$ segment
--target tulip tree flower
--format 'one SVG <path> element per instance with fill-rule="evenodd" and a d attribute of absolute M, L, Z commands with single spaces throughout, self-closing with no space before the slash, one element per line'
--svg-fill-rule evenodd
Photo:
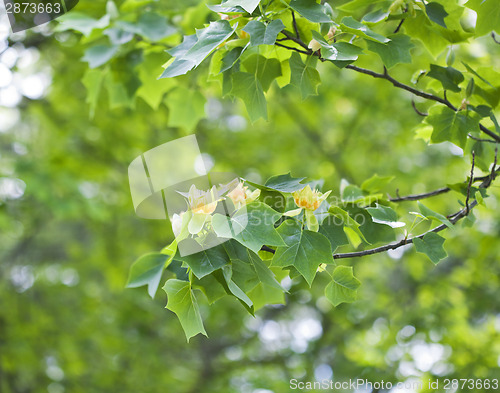
<path fill-rule="evenodd" d="M 285 216 L 293 217 L 299 215 L 304 210 L 307 227 L 309 230 L 317 232 L 319 229 L 319 224 L 314 212 L 329 195 L 331 190 L 325 193 L 322 193 L 317 190 L 312 190 L 309 185 L 300 190 L 292 193 L 295 203 L 299 208 L 284 213 Z"/>
<path fill-rule="evenodd" d="M 237 209 L 257 199 L 260 194 L 260 190 L 249 191 L 247 186 L 243 186 L 242 181 L 231 191 L 227 195 L 233 202 L 236 208 Z"/>
<path fill-rule="evenodd" d="M 192 213 L 192 217 L 188 225 L 188 230 L 190 234 L 198 234 L 203 228 L 206 222 L 210 220 L 212 214 L 216 209 L 218 201 L 218 194 L 217 187 L 213 186 L 209 191 L 198 190 L 194 184 L 190 188 L 188 193 L 178 192 L 183 196 L 187 197 L 189 208 Z"/>

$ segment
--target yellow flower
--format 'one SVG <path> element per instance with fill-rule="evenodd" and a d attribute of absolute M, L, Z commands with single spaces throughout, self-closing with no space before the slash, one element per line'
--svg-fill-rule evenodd
<path fill-rule="evenodd" d="M 188 193 L 184 193 L 178 192 L 183 196 L 187 197 L 189 206 L 191 211 L 195 214 L 202 214 L 206 215 L 210 214 L 214 212 L 217 206 L 218 198 L 218 194 L 216 186 L 213 186 L 209 191 L 198 190 L 195 185 L 191 185 Z"/>
<path fill-rule="evenodd" d="M 256 190 L 252 192 L 248 190 L 248 187 L 244 186 L 243 187 L 243 183 L 239 183 L 232 191 L 226 195 L 233 201 L 234 205 L 238 208 L 253 201 L 258 198 L 260 194 L 260 190 Z"/>
<path fill-rule="evenodd" d="M 317 40 L 313 39 L 309 42 L 308 47 L 308 48 L 315 52 L 321 49 L 321 45 Z"/>
<path fill-rule="evenodd" d="M 329 195 L 332 191 L 329 191 L 323 194 L 317 190 L 312 190 L 310 186 L 308 185 L 299 191 L 292 192 L 292 195 L 297 206 L 300 208 L 312 211 L 318 209 L 321 204 Z"/>

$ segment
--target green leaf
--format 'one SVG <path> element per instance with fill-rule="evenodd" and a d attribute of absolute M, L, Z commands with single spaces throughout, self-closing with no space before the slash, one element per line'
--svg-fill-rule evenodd
<path fill-rule="evenodd" d="M 246 292 L 251 290 L 260 283 L 273 287 L 282 291 L 284 290 L 276 279 L 273 273 L 257 254 L 247 248 L 234 240 L 231 240 L 223 244 L 231 260 L 233 268 L 233 280 Z"/>
<path fill-rule="evenodd" d="M 87 94 L 86 101 L 90 107 L 90 117 L 93 118 L 95 113 L 95 108 L 96 108 L 99 96 L 103 82 L 106 73 L 101 70 L 88 69 L 85 73 L 84 77 L 82 78 L 82 82 L 87 90 Z"/>
<path fill-rule="evenodd" d="M 267 25 L 262 22 L 255 20 L 250 21 L 243 30 L 249 34 L 250 34 L 250 46 L 267 45 L 273 45 L 276 41 L 278 34 L 286 27 L 280 19 L 276 19 Z"/>
<path fill-rule="evenodd" d="M 232 74 L 232 94 L 242 99 L 244 102 L 251 121 L 254 122 L 260 118 L 267 120 L 267 104 L 262 85 L 255 75 L 243 72 L 237 72 Z"/>
<path fill-rule="evenodd" d="M 119 46 L 115 45 L 97 45 L 91 47 L 85 51 L 84 58 L 83 56 L 82 60 L 88 62 L 90 69 L 96 68 L 106 63 L 117 53 Z"/>
<path fill-rule="evenodd" d="M 321 81 L 319 73 L 315 68 L 315 64 L 317 57 L 313 56 L 309 56 L 304 64 L 299 53 L 293 52 L 289 60 L 291 75 L 290 84 L 291 84 L 299 88 L 301 92 L 302 99 L 306 98 L 310 95 L 317 95 L 317 88 Z"/>
<path fill-rule="evenodd" d="M 460 92 L 461 88 L 457 85 L 464 81 L 464 77 L 461 72 L 452 67 L 443 67 L 433 64 L 430 65 L 430 70 L 427 74 L 427 76 L 440 81 L 442 83 L 444 90 L 450 90 L 456 92 Z"/>
<path fill-rule="evenodd" d="M 359 280 L 354 277 L 352 267 L 344 266 L 337 266 L 332 275 L 332 281 L 325 287 L 325 297 L 336 307 L 342 303 L 349 303 L 354 302 L 357 298 L 357 290 L 361 284 Z"/>
<path fill-rule="evenodd" d="M 221 63 L 221 67 L 219 73 L 222 73 L 232 68 L 239 59 L 241 55 L 247 47 L 236 47 L 231 50 L 222 58 Z"/>
<path fill-rule="evenodd" d="M 348 3 L 336 7 L 336 9 L 350 13 L 355 12 L 364 7 L 375 5 L 375 4 L 380 3 L 387 2 L 387 0 L 354 0 L 347 2 Z"/>
<path fill-rule="evenodd" d="M 170 279 L 165 284 L 163 288 L 167 295 L 168 299 L 166 308 L 174 312 L 178 317 L 185 333 L 188 343 L 190 338 L 200 333 L 207 336 L 202 320 L 197 301 L 191 286 L 190 282 L 174 279 Z"/>
<path fill-rule="evenodd" d="M 141 81 L 141 85 L 137 91 L 136 95 L 144 100 L 150 106 L 155 110 L 157 110 L 163 100 L 165 93 L 171 90 L 175 85 L 175 81 L 172 79 L 164 79 L 158 80 L 159 73 L 158 64 L 161 64 L 164 54 L 160 52 L 152 52 L 144 55 L 144 59 L 141 65 L 138 69 L 139 78 Z"/>
<path fill-rule="evenodd" d="M 409 36 L 401 34 L 387 36 L 391 39 L 388 43 L 384 44 L 375 41 L 367 40 L 367 45 L 369 50 L 378 54 L 386 67 L 390 68 L 398 64 L 405 63 L 411 63 L 412 60 L 410 52 L 414 47 Z"/>
<path fill-rule="evenodd" d="M 214 214 L 212 221 L 213 228 L 218 236 L 225 238 L 233 238 L 246 247 L 257 253 L 263 245 L 276 246 L 281 246 L 285 244 L 274 227 L 274 223 L 281 217 L 281 214 L 275 211 L 265 204 L 260 202 L 252 202 L 243 209 L 238 210 L 232 218 L 226 217 L 219 214 Z"/>
<path fill-rule="evenodd" d="M 238 6 L 242 8 L 247 12 L 251 14 L 256 9 L 259 4 L 260 0 L 228 0 L 228 1 L 221 4 L 221 6 L 225 8 L 234 7 L 238 7 Z"/>
<path fill-rule="evenodd" d="M 200 279 L 225 265 L 229 263 L 230 261 L 229 257 L 222 246 L 223 245 L 218 245 L 218 246 L 207 249 L 194 254 L 184 256 L 176 255 L 175 259 L 178 259 L 184 262 L 189 266 L 196 277 Z"/>
<path fill-rule="evenodd" d="M 436 2 L 427 2 L 429 3 L 425 3 L 425 8 L 427 15 L 431 21 L 435 22 L 436 23 L 445 28 L 447 28 L 444 18 L 448 16 L 448 14 L 444 8 L 443 5 Z"/>
<path fill-rule="evenodd" d="M 57 20 L 59 23 L 55 30 L 60 31 L 75 30 L 80 32 L 86 36 L 90 35 L 94 29 L 103 29 L 109 25 L 110 19 L 109 15 L 104 16 L 98 20 L 89 16 L 89 15 L 74 11 L 71 11 L 59 17 Z"/>
<path fill-rule="evenodd" d="M 319 23 L 326 23 L 331 22 L 330 17 L 324 12 L 324 8 L 314 0 L 291 0 L 289 6 L 295 11 L 305 18 L 312 22 Z"/>
<path fill-rule="evenodd" d="M 332 249 L 333 253 L 339 246 L 345 245 L 350 243 L 343 229 L 343 221 L 337 219 L 337 217 L 330 215 L 323 222 L 320 227 L 319 232 L 320 233 L 327 237 L 331 244 Z"/>
<path fill-rule="evenodd" d="M 176 29 L 172 26 L 167 23 L 167 18 L 157 13 L 151 12 L 143 13 L 140 16 L 136 26 L 139 34 L 151 41 L 157 41 L 176 33 Z"/>
<path fill-rule="evenodd" d="M 244 66 L 249 73 L 254 74 L 259 81 L 262 87 L 263 91 L 267 92 L 272 82 L 278 77 L 282 75 L 281 69 L 281 65 L 280 61 L 274 58 L 267 58 L 261 55 L 255 54 L 247 58 L 243 63 Z"/>
<path fill-rule="evenodd" d="M 191 61 L 198 65 L 214 50 L 234 33 L 237 27 L 236 23 L 233 29 L 227 20 L 220 20 L 215 22 L 211 22 L 209 26 L 204 29 L 197 30 L 196 33 L 198 40 L 182 57 L 183 60 Z"/>
<path fill-rule="evenodd" d="M 419 201 L 417 202 L 420 212 L 427 218 L 432 219 L 440 222 L 448 227 L 448 228 L 453 229 L 454 227 L 452 223 L 444 216 L 439 213 L 435 212 L 427 207 Z"/>
<path fill-rule="evenodd" d="M 254 310 L 256 311 L 267 305 L 272 304 L 285 304 L 285 295 L 283 291 L 267 285 L 260 283 L 247 294 L 252 301 L 254 306 Z"/>
<path fill-rule="evenodd" d="M 356 20 L 352 16 L 348 16 L 343 18 L 340 24 L 343 31 L 371 40 L 378 42 L 385 43 L 390 41 L 390 39 L 383 36 L 379 34 L 374 32 L 364 24 Z"/>
<path fill-rule="evenodd" d="M 372 216 L 372 221 L 376 223 L 388 225 L 392 228 L 397 228 L 407 225 L 403 222 L 399 222 L 397 214 L 394 210 L 389 207 L 384 206 L 377 203 L 375 208 L 367 208 L 368 213 Z"/>
<path fill-rule="evenodd" d="M 436 264 L 441 260 L 447 257 L 447 254 L 443 246 L 445 239 L 434 232 L 429 232 L 421 239 L 416 237 L 413 241 L 413 243 L 417 252 L 426 254 L 433 263 Z"/>
<path fill-rule="evenodd" d="M 294 220 L 285 220 L 278 229 L 278 232 L 286 243 L 286 246 L 278 247 L 272 262 L 273 266 L 279 266 L 283 267 L 293 265 L 300 273 L 311 287 L 319 265 L 323 263 L 330 264 L 334 264 L 330 242 L 326 237 L 319 233 L 301 229 L 301 224 Z"/>
<path fill-rule="evenodd" d="M 359 244 L 358 240 L 353 242 L 357 237 L 361 240 L 365 241 L 368 244 L 370 244 L 366 239 L 362 232 L 359 230 L 360 224 L 353 219 L 346 211 L 337 206 L 333 206 L 328 210 L 331 214 L 341 221 L 344 227 L 344 231 L 348 237 L 351 242 L 356 243 L 355 246 L 356 248 Z"/>
<path fill-rule="evenodd" d="M 228 288 L 231 294 L 232 294 L 246 305 L 251 310 L 253 306 L 253 303 L 249 297 L 245 293 L 232 279 L 232 266 L 227 265 L 222 267 L 222 272 Z M 253 315 L 253 310 L 251 312 Z"/>
<path fill-rule="evenodd" d="M 388 176 L 382 177 L 376 174 L 370 178 L 364 181 L 361 185 L 361 189 L 370 193 L 375 193 L 384 189 L 394 178 L 394 176 Z"/>
<path fill-rule="evenodd" d="M 446 107 L 441 108 L 435 108 L 439 111 L 431 111 L 430 115 L 426 118 L 426 122 L 434 127 L 431 137 L 431 143 L 440 143 L 446 141 L 450 141 L 462 148 L 465 148 L 468 133 L 473 132 L 479 132 L 479 125 L 478 121 L 469 116 L 467 112 L 462 111 L 456 112 Z"/>
<path fill-rule="evenodd" d="M 500 34 L 500 8 L 497 0 L 470 0 L 464 5 L 467 7 L 477 12 L 476 34 L 480 35 L 484 35 L 494 31 Z"/>
<path fill-rule="evenodd" d="M 304 177 L 296 178 L 292 177 L 290 171 L 289 173 L 281 175 L 272 176 L 266 181 L 265 186 L 266 187 L 273 190 L 282 192 L 287 193 L 291 193 L 300 190 L 305 187 L 305 184 L 300 183 L 305 179 Z"/>
<path fill-rule="evenodd" d="M 344 67 L 348 64 L 358 59 L 359 55 L 363 53 L 362 49 L 356 46 L 349 43 L 343 42 L 334 43 L 330 44 L 325 39 L 320 33 L 316 31 L 312 31 L 312 35 L 314 39 L 318 41 L 322 47 L 321 52 L 322 58 L 332 61 L 336 65 L 340 67 Z"/>
<path fill-rule="evenodd" d="M 202 279 L 199 279 L 194 276 L 192 287 L 200 290 L 204 293 L 207 298 L 209 304 L 212 304 L 226 295 L 226 291 L 223 285 L 215 278 L 213 274 L 205 275 Z"/>
<path fill-rule="evenodd" d="M 170 256 L 159 253 L 151 253 L 140 257 L 139 259 L 134 262 L 130 269 L 128 280 L 126 286 L 129 288 L 136 288 L 144 285 L 148 285 L 148 293 L 153 299 L 158 288 L 164 268 L 172 261 L 174 253 Z"/>
<path fill-rule="evenodd" d="M 168 94 L 166 98 L 166 102 L 169 109 L 168 125 L 171 127 L 179 127 L 183 128 L 187 131 L 192 131 L 201 119 L 205 117 L 205 110 L 204 108 L 206 100 L 204 96 L 197 90 L 190 90 L 183 86 L 180 86 Z"/>

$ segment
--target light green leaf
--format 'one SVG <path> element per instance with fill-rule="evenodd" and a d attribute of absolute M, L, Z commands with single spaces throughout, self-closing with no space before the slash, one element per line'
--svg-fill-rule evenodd
<path fill-rule="evenodd" d="M 188 343 L 190 338 L 200 333 L 207 336 L 202 320 L 197 301 L 191 286 L 190 282 L 174 279 L 170 279 L 165 284 L 163 288 L 167 295 L 168 299 L 166 308 L 174 312 L 178 317 L 185 333 Z"/>
<path fill-rule="evenodd" d="M 361 185 L 361 189 L 362 189 L 370 193 L 374 193 L 383 190 L 394 178 L 394 176 L 388 176 L 382 177 L 376 174 L 370 178 L 364 181 Z"/>
<path fill-rule="evenodd" d="M 173 127 L 179 127 L 183 128 L 187 131 L 192 131 L 201 119 L 205 117 L 205 110 L 204 108 L 206 100 L 204 96 L 197 90 L 190 90 L 183 86 L 180 86 L 168 94 L 165 100 L 169 110 L 168 126 Z"/>
<path fill-rule="evenodd" d="M 119 46 L 115 45 L 98 45 L 90 47 L 86 50 L 84 56 L 81 60 L 88 62 L 90 69 L 96 68 L 106 63 L 117 53 Z"/>
<path fill-rule="evenodd" d="M 140 16 L 136 26 L 139 34 L 151 41 L 157 41 L 176 33 L 176 29 L 167 22 L 167 18 L 157 13 L 151 12 L 143 13 Z"/>
<path fill-rule="evenodd" d="M 259 4 L 260 0 L 228 0 L 228 1 L 221 4 L 222 7 L 227 8 L 234 7 L 238 7 L 238 6 L 242 8 L 247 12 L 251 14 L 256 9 Z"/>
<path fill-rule="evenodd" d="M 267 305 L 272 304 L 285 304 L 285 295 L 283 291 L 270 286 L 260 283 L 247 294 L 252 301 L 254 306 L 254 310 L 256 311 L 262 308 Z"/>
<path fill-rule="evenodd" d="M 464 81 L 464 77 L 461 72 L 452 67 L 443 67 L 433 64 L 430 65 L 430 70 L 427 74 L 427 76 L 440 81 L 442 84 L 444 89 L 449 90 L 456 92 L 460 92 L 461 88 L 457 85 Z"/>
<path fill-rule="evenodd" d="M 198 65 L 214 50 L 234 33 L 237 27 L 237 23 L 233 28 L 227 20 L 220 20 L 215 22 L 211 22 L 209 26 L 203 29 L 195 31 L 198 39 L 198 40 L 182 57 L 183 60 L 191 61 Z"/>
<path fill-rule="evenodd" d="M 419 201 L 417 203 L 420 211 L 426 218 L 435 220 L 440 222 L 445 225 L 449 228 L 452 229 L 454 228 L 453 224 L 444 216 L 439 213 L 433 211 Z"/>
<path fill-rule="evenodd" d="M 479 35 L 484 35 L 494 31 L 500 34 L 500 9 L 499 5 L 498 0 L 469 0 L 465 5 L 469 8 L 477 12 L 476 33 Z"/>
<path fill-rule="evenodd" d="M 332 281 L 325 287 L 325 297 L 336 307 L 342 303 L 349 303 L 354 302 L 357 298 L 357 290 L 361 284 L 359 280 L 354 277 L 352 267 L 344 266 L 337 266 L 332 275 Z"/>
<path fill-rule="evenodd" d="M 413 243 L 417 252 L 426 254 L 429 258 L 435 264 L 439 263 L 439 261 L 447 257 L 447 254 L 443 246 L 445 239 L 434 232 L 429 232 L 421 239 L 416 237 L 413 241 Z"/>
<path fill-rule="evenodd" d="M 230 265 L 222 266 L 223 275 L 226 281 L 227 286 L 231 294 L 232 294 L 241 301 L 249 308 L 252 309 L 253 303 L 249 297 L 245 293 L 232 279 L 232 268 Z M 252 312 L 253 314 L 253 309 Z"/>
<path fill-rule="evenodd" d="M 95 113 L 95 108 L 96 108 L 99 96 L 103 82 L 106 73 L 101 70 L 88 69 L 85 73 L 84 77 L 82 78 L 82 82 L 87 90 L 87 94 L 86 101 L 90 107 L 90 117 L 93 118 Z"/>
<path fill-rule="evenodd" d="M 437 2 L 427 2 L 429 3 L 425 3 L 425 8 L 427 15 L 431 21 L 435 22 L 436 23 L 445 28 L 447 28 L 446 24 L 444 20 L 448 15 L 448 14 L 444 8 L 443 5 Z"/>
<path fill-rule="evenodd" d="M 433 127 L 433 132 L 431 136 L 431 143 L 438 143 L 446 141 L 450 141 L 462 148 L 464 148 L 467 141 L 467 137 L 468 133 L 479 131 L 479 125 L 478 121 L 469 116 L 467 112 L 462 111 L 456 112 L 446 107 L 436 108 L 438 110 L 431 110 L 430 114 L 425 121 Z"/>
<path fill-rule="evenodd" d="M 140 257 L 139 259 L 134 262 L 130 269 L 128 280 L 126 286 L 129 288 L 134 288 L 146 285 L 148 286 L 148 293 L 153 299 L 158 288 L 162 274 L 167 265 L 172 261 L 174 253 L 170 256 L 159 253 L 151 253 Z"/>
<path fill-rule="evenodd" d="M 278 59 L 272 58 L 267 58 L 261 55 L 255 54 L 247 58 L 243 63 L 243 64 L 248 72 L 255 75 L 259 81 L 264 91 L 267 92 L 271 84 L 277 77 L 281 76 L 281 64 Z"/>
<path fill-rule="evenodd" d="M 201 290 L 207 298 L 209 304 L 212 304 L 226 295 L 226 291 L 223 285 L 215 278 L 213 274 L 205 275 L 202 279 L 199 279 L 194 276 L 192 288 Z"/>
<path fill-rule="evenodd" d="M 407 225 L 403 222 L 399 222 L 397 214 L 394 210 L 389 207 L 384 206 L 377 203 L 375 208 L 370 207 L 366 209 L 372 217 L 372 221 L 376 223 L 388 225 L 392 228 L 398 228 Z"/>
<path fill-rule="evenodd" d="M 254 122 L 260 118 L 267 120 L 267 104 L 262 85 L 261 84 L 256 75 L 243 72 L 236 72 L 232 74 L 232 94 L 242 99 L 244 102 L 251 121 Z"/>
<path fill-rule="evenodd" d="M 359 228 L 360 224 L 355 221 L 346 211 L 337 206 L 333 206 L 329 208 L 329 212 L 339 220 L 341 221 L 344 227 L 344 231 L 348 237 L 350 241 L 352 241 L 354 246 L 357 247 L 362 239 L 368 244 L 370 244 L 365 237 Z M 360 239 L 359 242 L 356 239 L 353 235 L 357 236 Z"/>
<path fill-rule="evenodd" d="M 247 205 L 245 209 L 241 209 L 231 218 L 216 214 L 212 217 L 212 225 L 217 235 L 224 238 L 233 238 L 246 247 L 257 253 L 263 245 L 276 246 L 281 246 L 285 244 L 278 233 L 274 228 L 274 224 L 282 215 L 275 211 L 265 204 L 260 202 L 253 202 Z"/>
<path fill-rule="evenodd" d="M 280 19 L 276 19 L 267 25 L 262 22 L 255 20 L 250 21 L 243 30 L 249 34 L 250 34 L 250 46 L 267 45 L 273 45 L 276 41 L 278 34 L 286 27 Z"/>
<path fill-rule="evenodd" d="M 137 91 L 136 95 L 144 100 L 153 109 L 157 110 L 163 100 L 165 93 L 175 87 L 175 81 L 172 79 L 164 79 L 158 80 L 159 73 L 158 64 L 161 64 L 164 54 L 160 52 L 152 52 L 144 55 L 144 59 L 141 65 L 138 69 L 139 78 L 141 81 L 141 85 Z"/>
<path fill-rule="evenodd" d="M 194 254 L 184 256 L 176 255 L 175 258 L 185 262 L 189 266 L 196 277 L 200 279 L 225 265 L 229 263 L 230 261 L 229 257 L 222 246 L 218 244 L 218 246 L 207 249 Z"/>
<path fill-rule="evenodd" d="M 300 190 L 307 185 L 300 183 L 305 179 L 304 177 L 296 178 L 292 177 L 290 172 L 286 174 L 273 176 L 268 179 L 265 184 L 265 187 L 273 190 L 286 193 L 291 193 Z"/>
<path fill-rule="evenodd" d="M 364 24 L 356 20 L 352 16 L 347 16 L 342 19 L 341 23 L 341 27 L 343 31 L 365 38 L 369 40 L 373 40 L 378 42 L 385 43 L 391 40 L 373 31 Z"/>
<path fill-rule="evenodd" d="M 387 68 L 390 68 L 398 64 L 405 63 L 411 63 L 412 60 L 410 52 L 414 46 L 411 42 L 409 36 L 401 34 L 389 35 L 390 41 L 384 45 L 375 41 L 367 40 L 368 49 L 378 54 Z"/>
<path fill-rule="evenodd" d="M 278 229 L 278 232 L 286 243 L 286 246 L 278 247 L 272 262 L 272 266 L 294 266 L 311 286 L 317 271 L 319 265 L 323 263 L 330 264 L 334 264 L 330 242 L 326 237 L 319 233 L 301 229 L 301 224 L 294 220 L 285 220 Z"/>
<path fill-rule="evenodd" d="M 321 81 L 319 73 L 315 68 L 315 64 L 317 57 L 313 56 L 309 56 L 304 64 L 299 53 L 293 52 L 289 60 L 291 75 L 290 84 L 291 84 L 299 88 L 301 92 L 302 99 L 306 98 L 310 95 L 317 95 L 317 88 Z"/>
<path fill-rule="evenodd" d="M 75 11 L 71 11 L 61 16 L 57 20 L 59 23 L 55 30 L 60 31 L 75 30 L 80 32 L 86 36 L 90 35 L 94 29 L 103 29 L 109 25 L 110 19 L 109 15 L 104 16 L 98 20 L 89 16 L 89 15 Z"/>
<path fill-rule="evenodd" d="M 359 55 L 363 53 L 362 49 L 356 46 L 349 43 L 344 42 L 340 42 L 329 44 L 325 39 L 320 33 L 316 31 L 312 31 L 312 35 L 314 39 L 318 41 L 322 47 L 321 52 L 322 58 L 332 61 L 336 65 L 342 68 L 346 65 L 358 59 Z"/>
<path fill-rule="evenodd" d="M 325 12 L 323 7 L 314 0 L 291 0 L 289 6 L 295 11 L 305 18 L 312 22 L 319 23 L 325 23 L 332 22 L 330 18 Z"/>

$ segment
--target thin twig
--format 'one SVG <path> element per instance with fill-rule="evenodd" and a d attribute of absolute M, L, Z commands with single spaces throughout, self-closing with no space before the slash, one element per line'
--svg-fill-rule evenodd
<path fill-rule="evenodd" d="M 295 51 L 304 54 L 309 55 L 312 53 L 304 51 L 297 48 L 292 47 L 281 44 L 276 42 L 275 45 L 281 47 L 285 48 L 286 49 Z"/>
<path fill-rule="evenodd" d="M 470 193 L 474 178 L 475 157 L 475 151 L 472 151 L 472 160 L 471 171 L 467 189 L 466 202 L 465 200 L 466 210 L 466 214 L 468 215 L 470 211 L 469 203 L 470 197 Z"/>
<path fill-rule="evenodd" d="M 291 11 L 292 17 L 294 30 L 296 35 L 296 38 L 300 39 L 300 36 L 296 20 L 294 11 L 293 10 Z"/>
<path fill-rule="evenodd" d="M 477 141 L 482 142 L 494 143 L 497 144 L 498 142 L 494 140 L 490 139 L 484 139 L 476 137 L 469 133 L 468 136 L 470 138 Z"/>
<path fill-rule="evenodd" d="M 306 44 L 299 38 L 293 36 L 292 33 L 291 33 L 286 30 L 284 30 L 280 32 L 288 38 L 304 48 L 305 49 L 312 53 L 309 48 L 307 44 Z"/>
<path fill-rule="evenodd" d="M 401 197 L 399 196 L 395 198 L 389 198 L 389 201 L 394 202 L 410 201 L 414 201 L 428 198 L 449 192 L 451 190 L 449 187 L 445 187 L 430 192 L 418 194 L 409 195 Z"/>
<path fill-rule="evenodd" d="M 420 111 L 416 106 L 415 102 L 412 98 L 412 107 L 417 114 L 424 117 L 427 116 L 428 116 L 428 114 Z"/>
<path fill-rule="evenodd" d="M 401 19 L 401 20 L 396 29 L 395 29 L 393 33 L 395 34 L 398 33 L 404 22 L 406 18 L 405 18 Z"/>

